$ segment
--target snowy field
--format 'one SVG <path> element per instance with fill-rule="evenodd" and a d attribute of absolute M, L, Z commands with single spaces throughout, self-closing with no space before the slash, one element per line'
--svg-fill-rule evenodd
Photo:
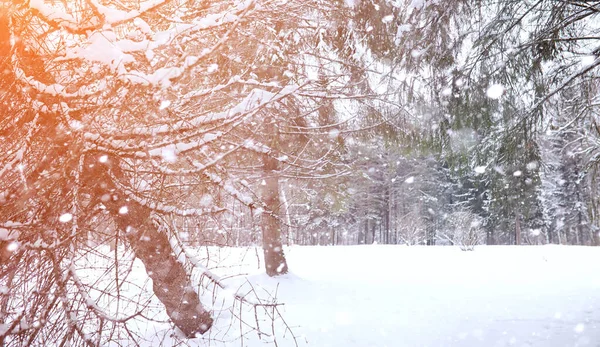
<path fill-rule="evenodd" d="M 269 278 L 257 269 L 257 258 L 254 250 L 229 249 L 221 251 L 222 264 L 232 264 L 243 257 L 245 266 L 216 269 L 222 275 L 233 272 L 251 272 L 248 276 L 231 278 L 227 283 L 241 294 L 251 286 L 257 293 L 277 292 L 278 301 L 284 303 L 280 311 L 296 337 L 296 343 L 288 332 L 278 330 L 277 346 L 342 346 L 347 347 L 390 346 L 600 346 L 600 248 L 565 246 L 482 246 L 471 252 L 463 252 L 453 247 L 417 247 L 370 245 L 365 246 L 309 247 L 292 247 L 285 250 L 292 273 L 276 279 Z M 218 318 L 211 333 L 185 344 L 206 346 L 266 346 L 271 337 L 248 332 L 242 341 L 234 339 L 240 328 L 230 323 L 233 315 L 224 308 L 213 307 Z M 166 345 L 175 343 L 163 332 L 155 335 L 155 341 L 146 343 L 156 345 L 162 333 L 161 343 Z M 277 319 L 275 329 L 283 328 L 281 321 Z M 160 326 L 150 329 L 160 332 Z M 264 330 L 269 331 L 271 326 L 265 325 Z"/>

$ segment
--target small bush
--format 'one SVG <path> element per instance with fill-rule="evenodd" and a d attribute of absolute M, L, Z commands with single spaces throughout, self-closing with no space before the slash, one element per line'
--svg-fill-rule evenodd
<path fill-rule="evenodd" d="M 452 213 L 448 218 L 448 222 L 450 230 L 450 234 L 445 236 L 455 245 L 458 245 L 462 251 L 469 251 L 473 250 L 475 246 L 481 244 L 484 239 L 484 230 L 481 228 L 482 224 L 481 218 L 473 212 L 466 210 L 461 210 Z"/>

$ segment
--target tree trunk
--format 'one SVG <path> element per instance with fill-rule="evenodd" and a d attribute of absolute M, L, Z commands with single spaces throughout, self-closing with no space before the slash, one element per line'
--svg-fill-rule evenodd
<path fill-rule="evenodd" d="M 369 220 L 367 217 L 366 212 L 365 215 L 364 224 L 362 230 L 359 230 L 358 237 L 358 244 L 365 244 L 367 243 L 367 239 L 368 231 Z"/>
<path fill-rule="evenodd" d="M 517 213 L 515 220 L 515 243 L 516 245 L 520 245 L 521 243 L 521 231 L 519 217 Z"/>
<path fill-rule="evenodd" d="M 557 232 L 558 244 L 561 245 L 563 244 L 561 235 L 562 233 L 562 229 L 557 229 Z"/>
<path fill-rule="evenodd" d="M 583 219 L 581 211 L 578 214 L 579 224 L 578 222 L 577 228 L 579 235 L 580 244 L 583 245 L 585 245 L 583 229 Z M 582 200 L 577 200 L 580 201 Z"/>
<path fill-rule="evenodd" d="M 390 225 L 391 203 L 391 196 L 389 187 L 386 193 L 386 201 L 384 213 L 384 234 L 383 243 L 388 244 L 390 243 Z"/>
<path fill-rule="evenodd" d="M 124 202 L 118 200 L 109 204 L 108 209 L 113 213 L 115 222 L 131 246 L 137 258 L 141 260 L 144 265 L 149 276 L 153 282 L 153 290 L 155 295 L 164 305 L 168 315 L 176 326 L 188 337 L 194 337 L 197 333 L 204 334 L 212 325 L 213 320 L 210 315 L 203 307 L 186 271 L 173 252 L 167 236 L 158 230 L 151 220 L 149 210 L 144 207 L 130 201 L 126 203 L 128 211 L 125 215 L 118 212 Z"/>
<path fill-rule="evenodd" d="M 334 246 L 336 245 L 336 234 L 335 227 L 330 229 L 331 231 L 330 230 L 331 238 L 331 245 Z"/>
<path fill-rule="evenodd" d="M 371 236 L 372 234 L 372 239 L 370 243 L 371 244 L 373 244 L 375 242 L 375 238 L 377 225 L 375 221 L 373 221 L 372 225 Z"/>
<path fill-rule="evenodd" d="M 277 171 L 278 161 L 267 154 L 263 154 L 263 162 L 264 174 L 263 199 L 266 209 L 263 213 L 262 218 L 262 231 L 264 256 L 266 273 L 271 277 L 287 273 L 288 269 L 287 263 L 284 254 L 281 239 L 280 205 L 279 188 L 279 179 Z"/>
<path fill-rule="evenodd" d="M 292 225 L 290 214 L 289 204 L 286 196 L 285 189 L 284 187 L 279 186 L 280 189 L 281 187 L 280 193 L 280 197 L 282 201 L 285 211 L 285 218 L 286 224 L 287 224 L 285 228 L 286 232 L 285 241 L 287 246 L 291 245 L 289 244 L 294 244 L 294 241 L 292 233 L 293 231 L 291 227 Z"/>
<path fill-rule="evenodd" d="M 167 235 L 159 230 L 151 220 L 150 209 L 135 202 L 129 201 L 108 183 L 111 180 L 98 169 L 92 169 L 87 181 L 97 183 L 95 193 L 98 197 L 102 197 L 103 203 L 111 214 L 116 225 L 133 250 L 135 255 L 144 265 L 147 273 L 153 282 L 153 291 L 156 296 L 163 304 L 170 319 L 187 337 L 193 337 L 197 334 L 203 334 L 211 328 L 213 321 L 210 314 L 202 305 L 198 294 L 193 287 L 189 275 L 182 264 L 178 260 L 172 249 Z M 118 175 L 118 164 L 111 165 Z M 102 167 L 96 164 L 95 168 Z"/>

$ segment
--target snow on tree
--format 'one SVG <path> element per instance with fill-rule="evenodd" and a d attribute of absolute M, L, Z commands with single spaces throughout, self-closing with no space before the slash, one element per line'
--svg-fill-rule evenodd
<path fill-rule="evenodd" d="M 189 338 L 209 331 L 214 319 L 200 297 L 209 288 L 225 288 L 224 284 L 186 251 L 180 236 L 181 225 L 196 224 L 229 212 L 225 203 L 234 200 L 248 210 L 262 213 L 267 273 L 273 276 L 287 271 L 279 234 L 281 229 L 277 177 L 285 150 L 273 143 L 279 125 L 304 126 L 297 121 L 321 103 L 324 85 L 308 78 L 303 69 L 304 60 L 297 58 L 304 39 L 314 37 L 314 27 L 298 29 L 303 21 L 311 22 L 310 6 L 281 2 L 244 1 L 214 2 L 151 0 L 147 1 L 69 3 L 34 1 L 4 6 L 0 16 L 2 79 L 0 102 L 3 116 L 0 125 L 3 154 L 0 158 L 2 210 L 4 241 L 10 243 L 3 253 L 2 280 L 11 293 L 2 297 L 2 323 L 10 327 L 1 333 L 4 340 L 24 336 L 24 341 L 67 342 L 86 344 L 104 343 L 114 334 L 128 334 L 128 321 L 144 320 L 144 303 L 114 295 L 110 290 L 125 280 L 119 272 L 101 289 L 83 279 L 80 259 L 97 252 L 94 242 L 128 245 L 124 255 L 116 246 L 112 266 L 118 267 L 127 254 L 142 262 L 151 281 L 153 294 L 160 300 L 170 320 Z M 247 184 L 237 171 L 262 160 L 267 189 L 261 194 L 255 194 L 259 185 Z M 302 150 L 289 154 L 291 164 L 307 175 L 322 166 L 317 159 L 302 159 Z M 132 315 L 111 314 L 107 302 L 120 302 Z M 273 310 L 273 305 L 253 302 L 247 297 L 234 296 L 242 304 Z M 203 273 L 199 284 L 190 277 L 194 271 Z M 333 93 L 344 88 L 343 84 L 328 90 Z M 34 263 L 40 271 L 30 271 Z M 24 321 L 40 324 L 25 326 Z"/>
<path fill-rule="evenodd" d="M 213 320 L 210 303 L 200 301 L 211 288 L 230 289 L 187 249 L 188 244 L 263 245 L 265 272 L 274 277 L 288 271 L 281 235 L 296 243 L 329 244 L 404 243 L 433 245 L 449 229 L 448 239 L 468 249 L 485 239 L 488 244 L 553 243 L 600 244 L 598 165 L 600 161 L 597 99 L 598 29 L 594 21 L 599 5 L 572 2 L 458 1 L 209 1 L 145 0 L 68 2 L 35 0 L 4 2 L 0 11 L 0 283 L 8 292 L 0 294 L 0 318 L 2 342 L 104 344 L 115 334 L 129 338 L 128 322 L 144 320 L 147 310 L 160 311 L 189 338 L 210 331 Z M 122 297 L 120 289 L 135 262 L 143 264 L 152 283 L 138 299 Z M 95 280 L 84 275 L 92 259 L 100 258 L 114 276 Z M 234 294 L 237 303 L 270 310 L 275 306 L 264 305 Z M 148 304 L 153 296 L 160 300 L 160 308 Z M 113 246 L 104 254 L 98 243 Z M 112 302 L 123 312 L 111 312 Z"/>

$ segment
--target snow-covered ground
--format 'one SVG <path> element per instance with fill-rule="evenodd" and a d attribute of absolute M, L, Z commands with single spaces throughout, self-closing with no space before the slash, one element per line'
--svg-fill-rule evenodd
<path fill-rule="evenodd" d="M 321 346 L 600 346 L 600 249 L 577 247 L 481 247 L 473 252 L 461 252 L 455 248 L 441 247 L 366 246 L 362 247 L 299 247 L 288 251 L 291 267 L 296 275 L 280 282 L 281 301 L 288 302 L 286 318 L 293 324 L 303 325 L 301 331 L 312 345 Z"/>
<path fill-rule="evenodd" d="M 277 301 L 284 303 L 280 311 L 294 333 L 299 346 L 343 346 L 347 347 L 390 346 L 600 346 L 600 248 L 565 246 L 482 246 L 471 252 L 464 252 L 452 247 L 417 247 L 371 245 L 367 246 L 292 247 L 285 250 L 292 273 L 276 279 L 269 278 L 258 269 L 254 250 L 227 249 L 221 255 L 226 263 L 233 264 L 243 256 L 245 269 L 225 267 L 217 271 L 223 274 L 230 272 L 253 271 L 249 276 L 231 278 L 228 282 L 231 288 L 242 286 L 238 292 L 246 292 L 252 286 L 258 293 L 277 292 Z M 218 317 L 211 334 L 188 342 L 192 345 L 240 346 L 242 342 L 230 339 L 239 333 L 239 326 L 230 324 L 232 314 L 213 306 Z M 243 346 L 265 346 L 270 337 L 250 332 L 243 338 Z M 288 331 L 279 330 L 278 346 L 295 346 L 294 341 Z M 270 332 L 269 322 L 260 320 L 264 331 Z M 253 312 L 245 312 L 245 317 L 252 322 Z M 283 328 L 282 321 L 276 320 L 275 328 Z"/>

